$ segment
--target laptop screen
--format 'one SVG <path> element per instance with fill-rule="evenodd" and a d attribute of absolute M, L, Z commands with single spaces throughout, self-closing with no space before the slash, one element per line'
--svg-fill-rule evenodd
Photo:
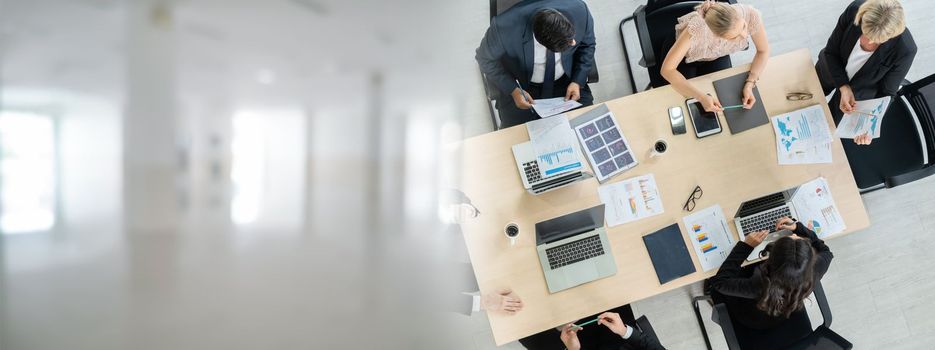
<path fill-rule="evenodd" d="M 602 204 L 591 208 L 564 215 L 548 220 L 540 222 L 535 225 L 537 240 L 537 245 L 554 242 L 574 235 L 593 230 L 604 225 L 604 205 Z"/>

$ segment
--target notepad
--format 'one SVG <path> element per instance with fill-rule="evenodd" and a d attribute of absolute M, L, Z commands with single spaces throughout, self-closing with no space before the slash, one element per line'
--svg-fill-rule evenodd
<path fill-rule="evenodd" d="M 736 134 L 768 123 L 769 121 L 767 113 L 764 106 L 764 102 L 759 93 L 758 88 L 754 87 L 753 92 L 756 102 L 750 110 L 742 108 L 726 109 L 723 112 L 731 133 Z M 713 82 L 714 87 L 718 98 L 722 106 L 742 105 L 742 98 L 744 83 L 745 85 L 749 73 L 745 72 L 736 75 L 718 80 Z"/>
<path fill-rule="evenodd" d="M 644 243 L 648 251 L 660 284 L 664 284 L 678 278 L 695 272 L 696 271 L 692 260 L 677 223 L 674 223 L 662 229 L 643 237 Z"/>

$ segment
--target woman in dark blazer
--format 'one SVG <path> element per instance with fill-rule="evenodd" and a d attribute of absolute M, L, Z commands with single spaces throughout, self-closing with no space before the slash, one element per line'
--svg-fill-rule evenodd
<path fill-rule="evenodd" d="M 777 223 L 777 228 L 791 230 L 794 234 L 777 240 L 769 244 L 764 251 L 770 259 L 744 267 L 740 266 L 753 250 L 767 235 L 766 230 L 748 235 L 744 242 L 737 243 L 714 277 L 710 278 L 706 283 L 706 288 L 716 303 L 726 304 L 732 320 L 750 329 L 771 329 L 779 325 L 795 313 L 802 312 L 804 299 L 810 295 L 814 286 L 823 276 L 829 268 L 833 255 L 825 243 L 819 239 L 813 230 L 788 218 L 782 218 Z"/>
<path fill-rule="evenodd" d="M 825 96 L 837 88 L 837 92 L 829 103 L 835 122 L 839 122 L 844 113 L 849 113 L 855 110 L 857 101 L 895 95 L 909 70 L 917 50 L 916 44 L 904 23 L 904 12 L 898 0 L 858 0 L 851 3 L 840 17 L 824 49 L 820 52 L 816 68 Z M 868 134 L 854 139 L 856 144 L 870 144 L 871 138 Z"/>

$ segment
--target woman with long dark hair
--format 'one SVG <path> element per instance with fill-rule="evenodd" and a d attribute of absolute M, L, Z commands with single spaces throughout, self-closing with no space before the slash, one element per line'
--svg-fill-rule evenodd
<path fill-rule="evenodd" d="M 753 250 L 768 235 L 765 230 L 748 235 L 745 240 L 736 245 L 715 276 L 708 280 L 706 289 L 717 303 L 725 303 L 733 320 L 751 329 L 767 329 L 775 327 L 803 309 L 805 299 L 811 294 L 815 284 L 822 278 L 830 265 L 833 255 L 828 247 L 816 234 L 812 229 L 789 218 L 781 218 L 776 225 L 779 230 L 790 230 L 794 234 L 779 239 L 768 245 L 762 254 L 768 256 L 767 260 L 744 267 L 740 266 Z"/>

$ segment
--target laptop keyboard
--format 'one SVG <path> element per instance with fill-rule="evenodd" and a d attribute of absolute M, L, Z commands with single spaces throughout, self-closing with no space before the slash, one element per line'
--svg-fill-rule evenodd
<path fill-rule="evenodd" d="M 533 184 L 537 182 L 542 179 L 538 164 L 535 160 L 530 162 L 523 163 L 524 170 L 528 183 Z"/>
<path fill-rule="evenodd" d="M 547 258 L 551 269 L 556 269 L 563 266 L 568 265 L 605 254 L 601 242 L 600 235 L 595 235 L 587 238 L 557 246 L 552 248 L 546 249 Z"/>
<path fill-rule="evenodd" d="M 741 220 L 741 225 L 744 235 L 762 230 L 766 230 L 770 233 L 777 231 L 775 223 L 782 217 L 791 217 L 791 213 L 788 206 L 783 206 L 748 217 Z"/>

